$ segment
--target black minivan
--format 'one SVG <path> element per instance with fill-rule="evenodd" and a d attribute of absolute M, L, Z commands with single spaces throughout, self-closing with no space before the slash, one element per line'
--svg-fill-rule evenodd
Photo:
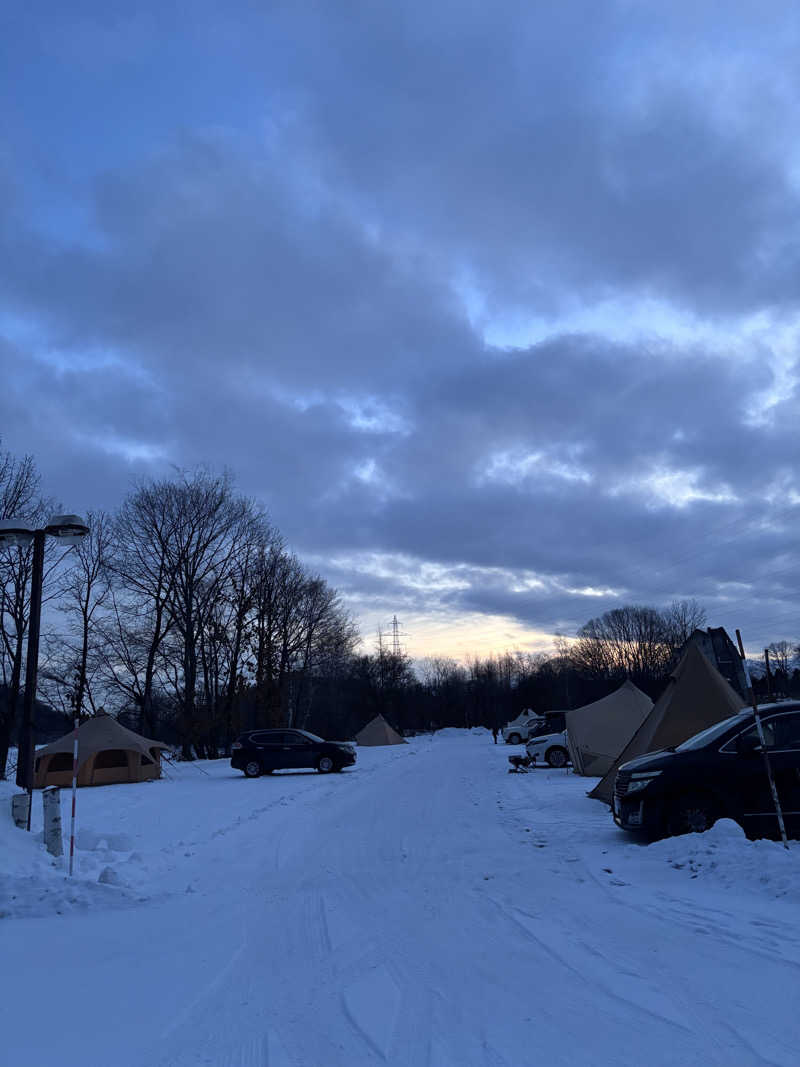
<path fill-rule="evenodd" d="M 232 747 L 231 766 L 244 772 L 247 777 L 257 777 L 264 773 L 271 773 L 276 770 L 308 768 L 318 770 L 321 774 L 339 770 L 356 763 L 356 749 L 353 743 L 327 741 L 304 730 L 282 729 L 266 729 L 242 733 Z"/>
<path fill-rule="evenodd" d="M 779 837 L 778 824 L 752 710 L 745 710 L 700 732 L 676 747 L 647 754 L 621 765 L 616 776 L 613 800 L 613 818 L 621 828 L 654 836 L 705 831 L 719 818 L 728 817 L 739 823 L 750 838 Z M 769 704 L 759 708 L 767 748 L 789 837 L 800 837 L 800 701 Z"/>

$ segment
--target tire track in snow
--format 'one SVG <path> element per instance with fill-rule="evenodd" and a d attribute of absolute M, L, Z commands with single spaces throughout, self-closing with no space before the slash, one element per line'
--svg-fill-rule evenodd
<path fill-rule="evenodd" d="M 781 954 L 766 952 L 749 939 L 744 939 L 719 922 L 721 912 L 691 901 L 680 901 L 677 907 L 675 898 L 659 892 L 655 906 L 631 898 L 625 889 L 606 882 L 586 863 L 586 874 L 611 902 L 663 926 L 665 943 L 674 942 L 677 928 L 695 937 L 699 933 L 710 936 L 709 946 L 714 947 L 716 941 L 736 949 L 743 957 L 742 964 L 744 973 L 750 973 L 748 955 L 756 956 L 773 965 L 786 965 L 792 968 L 800 966 L 796 960 Z M 742 1052 L 751 1057 L 752 1064 L 770 1067 L 794 1067 L 797 1057 L 795 1045 L 782 1041 L 775 1033 L 768 1038 L 787 1059 L 775 1060 L 767 1057 L 739 1027 L 735 1026 L 722 1010 L 714 990 L 707 996 L 701 983 L 699 988 L 692 969 L 688 969 L 683 982 L 675 987 L 674 996 L 682 1011 L 694 1020 L 698 1031 L 710 1031 L 715 1025 L 725 1036 L 710 1035 L 729 1057 L 733 1055 L 730 1038 L 734 1043 L 736 1054 L 729 1062 L 744 1063 Z M 740 1015 L 746 1016 L 754 1011 L 742 988 L 741 999 L 735 1006 Z M 674 971 L 659 967 L 657 958 L 653 963 L 653 969 L 661 972 L 664 985 L 674 978 Z M 779 926 L 767 920 L 761 921 L 788 934 L 785 924 Z M 702 927 L 698 921 L 698 913 L 707 926 Z M 788 939 L 791 944 L 798 944 L 789 934 Z M 733 923 L 737 922 L 733 916 L 726 916 Z M 729 1012 L 731 1007 L 729 1002 L 725 1007 Z M 756 1027 L 762 1021 L 756 1018 Z"/>

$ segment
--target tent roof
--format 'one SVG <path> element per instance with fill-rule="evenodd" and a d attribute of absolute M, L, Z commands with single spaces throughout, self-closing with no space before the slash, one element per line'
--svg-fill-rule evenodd
<path fill-rule="evenodd" d="M 626 680 L 618 689 L 601 699 L 566 713 L 567 738 L 574 769 L 577 773 L 587 775 L 602 775 L 608 772 L 620 752 L 651 711 L 654 703 L 632 681 Z"/>
<path fill-rule="evenodd" d="M 380 713 L 369 722 L 356 734 L 355 739 L 359 745 L 370 746 L 375 746 L 407 743 L 403 737 L 393 729 Z"/>
<path fill-rule="evenodd" d="M 616 773 L 620 765 L 646 753 L 677 745 L 702 730 L 740 711 L 745 704 L 742 699 L 696 646 L 692 644 L 688 647 L 671 675 L 666 688 L 639 729 L 634 734 L 606 775 L 589 795 L 611 803 Z"/>
<path fill-rule="evenodd" d="M 158 748 L 167 751 L 169 747 L 160 742 L 146 738 L 128 729 L 107 713 L 101 713 L 86 720 L 79 726 L 78 733 L 79 755 L 81 762 L 96 752 L 111 749 L 131 749 L 149 756 L 151 748 Z M 53 754 L 73 751 L 74 732 L 70 732 L 53 742 L 36 751 L 36 758 Z"/>

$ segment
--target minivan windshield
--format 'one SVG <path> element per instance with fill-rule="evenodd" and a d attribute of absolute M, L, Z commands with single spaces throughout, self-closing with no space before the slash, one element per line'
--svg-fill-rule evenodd
<path fill-rule="evenodd" d="M 545 721 L 540 721 L 542 722 L 534 723 L 530 728 L 530 733 L 529 735 L 531 739 L 553 732 L 551 725 Z"/>
<path fill-rule="evenodd" d="M 297 731 L 307 738 L 315 742 L 322 742 L 324 739 L 307 731 L 303 730 Z"/>
<path fill-rule="evenodd" d="M 675 751 L 684 751 L 702 748 L 711 743 L 732 727 L 738 724 L 744 724 L 752 715 L 752 711 L 743 711 L 721 721 L 689 738 L 678 746 Z"/>

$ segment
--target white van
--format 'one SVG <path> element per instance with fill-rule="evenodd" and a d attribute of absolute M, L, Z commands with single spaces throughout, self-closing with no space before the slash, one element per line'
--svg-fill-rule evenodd
<path fill-rule="evenodd" d="M 521 744 L 530 737 L 532 728 L 537 724 L 543 721 L 540 716 L 535 716 L 530 709 L 525 709 L 517 718 L 506 724 L 501 730 L 501 734 L 505 742 L 511 744 Z"/>
<path fill-rule="evenodd" d="M 563 731 L 536 736 L 529 740 L 526 746 L 527 755 L 537 763 L 546 763 L 550 766 L 556 768 L 566 767 L 570 759 L 567 743 L 567 732 Z"/>
<path fill-rule="evenodd" d="M 534 714 L 531 709 L 525 709 L 518 717 L 504 726 L 501 731 L 502 736 L 505 742 L 511 744 L 521 744 L 539 735 L 561 731 L 565 729 L 565 713 L 561 711 L 550 711 L 543 714 Z"/>

